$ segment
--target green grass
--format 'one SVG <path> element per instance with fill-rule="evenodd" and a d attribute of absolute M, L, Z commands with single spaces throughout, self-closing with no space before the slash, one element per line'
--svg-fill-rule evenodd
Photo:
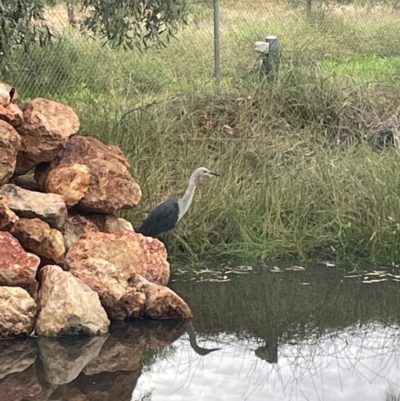
<path fill-rule="evenodd" d="M 284 3 L 254 2 L 252 9 L 246 3 L 223 1 L 221 5 L 221 39 L 223 80 L 219 89 L 215 88 L 213 76 L 212 10 L 197 4 L 190 23 L 165 50 L 151 49 L 145 53 L 116 51 L 102 45 L 100 41 L 90 41 L 64 25 L 59 28 L 62 35 L 52 47 L 37 50 L 28 56 L 16 52 L 11 80 L 24 99 L 41 95 L 68 103 L 76 109 L 82 120 L 81 134 L 93 136 L 121 147 L 130 159 L 133 174 L 143 190 L 143 199 L 137 209 L 122 213 L 137 227 L 147 210 L 166 198 L 183 194 L 191 170 L 202 165 L 220 172 L 223 176 L 214 180 L 201 180 L 192 207 L 170 239 L 169 249 L 172 257 L 192 259 L 208 257 L 238 258 L 253 260 L 285 257 L 350 259 L 364 258 L 383 263 L 399 260 L 400 194 L 399 156 L 396 150 L 381 143 L 391 138 L 381 134 L 396 131 L 400 88 L 398 77 L 400 50 L 400 28 L 397 11 L 384 8 L 378 14 L 365 7 L 344 10 L 316 8 L 308 16 L 301 7 L 293 8 Z M 254 42 L 271 33 L 278 35 L 282 46 L 281 68 L 275 82 L 264 81 L 259 69 L 259 61 L 253 49 Z"/>
<path fill-rule="evenodd" d="M 183 193 L 191 171 L 202 164 L 223 174 L 220 178 L 212 180 L 203 179 L 198 188 L 193 206 L 176 231 L 170 249 L 179 255 L 179 245 L 183 245 L 191 257 L 209 255 L 249 259 L 265 259 L 286 256 L 328 258 L 342 258 L 362 257 L 387 262 L 399 259 L 400 177 L 398 173 L 398 155 L 394 150 L 380 151 L 372 149 L 367 137 L 370 122 L 352 121 L 352 112 L 357 112 L 362 98 L 364 102 L 363 118 L 379 99 L 379 92 L 374 89 L 375 98 L 363 91 L 348 92 L 348 86 L 331 81 L 325 84 L 325 91 L 316 91 L 323 81 L 314 82 L 304 94 L 304 84 L 292 81 L 292 85 L 274 83 L 240 91 L 222 90 L 217 94 L 212 90 L 186 94 L 142 111 L 135 111 L 122 120 L 114 119 L 104 121 L 105 114 L 93 112 L 84 117 L 82 134 L 93 135 L 122 147 L 130 159 L 133 174 L 141 185 L 144 196 L 139 208 L 123 214 L 138 226 L 146 211 L 165 199 Z M 203 127 L 204 115 L 213 123 L 210 129 Z M 341 109 L 346 101 L 348 116 Z M 223 126 L 233 127 L 232 133 Z"/>
<path fill-rule="evenodd" d="M 322 70 L 340 77 L 353 77 L 363 81 L 371 80 L 388 81 L 400 81 L 400 56 L 389 57 L 367 56 L 355 56 L 331 60 L 324 60 L 319 63 Z"/>

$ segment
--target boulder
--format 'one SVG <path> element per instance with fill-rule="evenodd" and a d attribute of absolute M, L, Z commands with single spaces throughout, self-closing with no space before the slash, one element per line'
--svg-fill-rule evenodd
<path fill-rule="evenodd" d="M 140 201 L 142 194 L 139 186 L 132 177 L 129 172 L 129 164 L 123 152 L 116 146 L 104 144 L 95 138 L 78 136 L 73 136 L 67 142 L 56 158 L 51 164 L 51 169 L 57 165 L 70 164 L 85 164 L 89 169 L 91 174 L 90 183 L 85 195 L 77 205 L 82 209 L 88 211 L 106 213 L 112 214 L 121 209 L 127 209 L 136 206 Z"/>
<path fill-rule="evenodd" d="M 23 189 L 13 184 L 6 184 L 0 188 L 0 196 L 5 196 L 8 200 L 10 209 L 14 211 L 19 217 L 30 218 L 38 218 L 48 223 L 51 227 L 62 230 L 67 217 L 67 209 L 64 200 L 60 195 L 35 192 Z"/>
<path fill-rule="evenodd" d="M 33 174 L 26 174 L 22 175 L 13 177 L 12 182 L 15 185 L 24 189 L 36 192 L 42 192 L 42 190 L 38 183 L 37 183 Z"/>
<path fill-rule="evenodd" d="M 44 188 L 46 192 L 58 194 L 63 197 L 68 208 L 70 208 L 77 204 L 85 195 L 89 187 L 91 176 L 90 169 L 86 165 L 77 163 L 72 163 L 70 164 L 61 164 L 50 170 L 49 174 L 47 176 L 44 184 Z"/>
<path fill-rule="evenodd" d="M 18 220 L 18 216 L 10 209 L 9 210 L 8 201 L 6 197 L 4 197 L 0 196 L 0 231 L 9 231 L 15 224 Z"/>
<path fill-rule="evenodd" d="M 40 263 L 40 258 L 37 256 L 26 252 L 22 247 L 16 238 L 7 232 L 0 232 L 0 285 L 29 287 L 35 280 L 36 273 Z"/>
<path fill-rule="evenodd" d="M 4 121 L 0 120 L 0 185 L 5 184 L 11 178 L 14 173 L 16 166 L 17 159 L 17 155 L 21 147 L 21 139 L 18 133 L 11 125 Z"/>
<path fill-rule="evenodd" d="M 128 221 L 122 218 L 118 218 L 117 216 L 108 214 L 94 213 L 89 213 L 84 216 L 93 222 L 98 227 L 100 231 L 107 233 L 114 233 L 121 230 L 125 230 L 134 231 L 132 224 Z"/>
<path fill-rule="evenodd" d="M 109 317 L 114 320 L 123 320 L 132 317 L 139 317 L 146 300 L 146 296 L 128 285 L 128 278 L 113 264 L 103 259 L 91 258 L 81 260 L 71 266 L 70 272 L 99 294 L 100 299 Z"/>
<path fill-rule="evenodd" d="M 41 286 L 39 292 L 39 315 L 36 324 L 36 330 L 37 334 L 52 337 L 62 335 L 73 335 L 77 334 L 96 335 L 107 333 L 110 322 L 105 311 L 101 305 L 98 295 L 93 291 L 88 286 L 68 272 L 63 271 L 59 266 L 51 265 L 47 265 L 41 271 Z"/>
<path fill-rule="evenodd" d="M 129 285 L 133 287 L 138 291 L 144 293 L 146 297 L 146 301 L 144 307 L 141 312 L 141 316 L 156 319 L 183 319 L 192 317 L 192 313 L 190 308 L 184 300 L 173 291 L 167 287 L 155 284 L 150 282 L 140 275 L 135 273 L 129 280 Z"/>
<path fill-rule="evenodd" d="M 0 337 L 5 338 L 15 337 L 23 335 L 31 335 L 34 324 L 36 313 L 36 303 L 24 289 L 17 287 L 10 287 L 2 286 L 0 289 L 0 308 L 1 312 L 0 317 Z"/>
<path fill-rule="evenodd" d="M 41 98 L 37 98 L 29 102 L 23 104 L 21 108 L 23 112 L 23 123 L 17 128 L 23 141 L 20 153 L 19 151 L 16 171 L 17 175 L 23 174 L 30 170 L 41 162 L 48 162 L 54 159 L 58 152 L 66 142 L 70 136 L 78 132 L 80 125 L 79 119 L 75 112 L 68 106 L 51 100 Z"/>
<path fill-rule="evenodd" d="M 23 113 L 19 106 L 13 103 L 11 103 L 6 107 L 0 105 L 0 120 L 4 121 L 9 124 L 15 128 L 20 126 L 22 124 L 23 120 Z"/>
<path fill-rule="evenodd" d="M 19 97 L 17 92 L 16 89 L 9 84 L 8 83 L 0 82 L 5 88 L 6 90 L 9 94 L 10 96 L 11 90 L 15 90 L 14 91 L 11 101 L 12 103 L 16 103 Z"/>
<path fill-rule="evenodd" d="M 64 226 L 64 243 L 67 251 L 79 238 L 83 234 L 89 232 L 96 232 L 100 231 L 96 224 L 94 223 L 85 216 L 77 214 L 73 214 L 68 216 L 67 220 Z"/>
<path fill-rule="evenodd" d="M 10 104 L 11 100 L 10 94 L 10 90 L 7 90 L 7 89 L 4 83 L 0 83 L 0 106 L 6 107 Z"/>
<path fill-rule="evenodd" d="M 56 229 L 52 229 L 47 223 L 37 218 L 29 219 L 21 218 L 14 226 L 12 230 L 13 236 L 17 238 L 25 250 L 33 253 L 42 258 L 45 263 L 63 263 L 65 252 L 64 239 L 62 233 Z"/>
<path fill-rule="evenodd" d="M 53 384 L 60 385 L 72 382 L 78 376 L 88 363 L 99 355 L 100 351 L 108 336 L 98 336 L 90 338 L 84 337 L 78 337 L 74 339 L 73 344 L 70 342 L 64 345 L 59 339 L 39 336 L 38 339 L 39 354 L 43 365 L 44 375 L 47 382 Z"/>
<path fill-rule="evenodd" d="M 157 284 L 163 285 L 167 285 L 170 273 L 169 264 L 167 260 L 167 251 L 163 243 L 157 239 L 141 235 L 131 231 L 123 230 L 114 233 L 89 232 L 82 235 L 77 242 L 74 243 L 67 253 L 65 261 L 65 268 L 77 270 L 81 261 L 89 258 L 102 259 L 111 263 L 116 266 L 125 277 L 129 278 L 136 273 L 140 274 L 148 280 Z"/>

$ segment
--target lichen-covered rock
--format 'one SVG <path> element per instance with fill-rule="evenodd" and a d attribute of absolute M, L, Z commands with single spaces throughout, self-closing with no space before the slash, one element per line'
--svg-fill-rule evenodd
<path fill-rule="evenodd" d="M 68 216 L 67 220 L 64 226 L 64 243 L 67 250 L 79 239 L 82 234 L 89 232 L 98 232 L 100 231 L 97 225 L 90 220 L 87 216 L 77 214 L 73 214 Z"/>
<path fill-rule="evenodd" d="M 19 106 L 13 103 L 11 103 L 6 107 L 0 105 L 0 120 L 4 121 L 9 124 L 15 128 L 20 126 L 22 124 L 23 120 L 23 113 Z"/>
<path fill-rule="evenodd" d="M 0 196 L 5 196 L 8 200 L 10 209 L 14 211 L 19 217 L 30 218 L 38 218 L 47 222 L 52 227 L 62 230 L 67 217 L 67 208 L 63 199 L 60 195 L 52 194 L 40 193 L 23 189 L 13 184 L 6 184 L 0 188 Z"/>
<path fill-rule="evenodd" d="M 25 250 L 33 253 L 42 258 L 45 263 L 53 263 L 60 264 L 63 262 L 65 253 L 64 239 L 62 233 L 56 229 L 52 229 L 47 223 L 37 218 L 29 219 L 21 218 L 14 226 L 11 233 L 17 238 Z"/>
<path fill-rule="evenodd" d="M 40 358 L 43 366 L 44 374 L 46 381 L 53 384 L 60 385 L 69 383 L 76 379 L 81 372 L 89 362 L 98 356 L 103 345 L 107 339 L 108 335 L 89 338 L 85 337 L 76 338 L 73 346 L 74 356 L 71 358 L 71 347 L 69 344 L 65 345 L 56 338 L 38 337 L 38 343 Z"/>
<path fill-rule="evenodd" d="M 61 335 L 77 335 L 81 334 L 90 335 L 97 335 L 107 333 L 110 322 L 105 311 L 101 305 L 98 295 L 80 280 L 68 272 L 63 271 L 59 266 L 51 265 L 47 265 L 41 271 L 41 286 L 39 292 L 39 315 L 36 324 L 36 330 L 37 334 L 53 337 Z"/>
<path fill-rule="evenodd" d="M 17 287 L 10 287 L 2 286 L 0 289 L 0 337 L 5 338 L 15 337 L 23 335 L 29 335 L 32 331 L 34 325 L 36 312 L 36 303 L 24 289 Z"/>
<path fill-rule="evenodd" d="M 128 278 L 113 264 L 103 259 L 91 258 L 79 260 L 71 266 L 70 272 L 87 284 L 90 288 L 98 293 L 103 306 L 107 312 L 109 317 L 114 320 L 123 320 L 132 317 L 139 317 L 146 300 L 146 296 L 134 288 L 129 287 L 128 282 Z"/>
<path fill-rule="evenodd" d="M 76 163 L 86 165 L 89 169 L 91 174 L 90 183 L 85 195 L 78 204 L 81 209 L 88 211 L 106 213 L 112 214 L 121 209 L 132 208 L 138 204 L 142 196 L 140 188 L 130 174 L 129 169 L 129 164 L 126 157 L 118 147 L 104 144 L 95 138 L 79 136 L 73 136 L 67 142 L 54 161 L 51 162 L 51 169 L 57 165 L 70 164 Z"/>
<path fill-rule="evenodd" d="M 16 171 L 17 174 L 23 174 L 42 162 L 48 162 L 54 159 L 54 158 L 70 136 L 78 132 L 80 125 L 79 119 L 75 112 L 68 106 L 51 100 L 40 98 L 36 98 L 29 102 L 25 103 L 21 106 L 23 113 L 23 123 L 17 128 L 22 138 L 22 148 L 18 155 L 18 159 Z"/>
<path fill-rule="evenodd" d="M 18 133 L 11 125 L 4 121 L 0 120 L 0 185 L 5 184 L 11 177 L 14 173 L 16 166 L 17 159 L 17 155 L 21 147 L 21 139 Z"/>
<path fill-rule="evenodd" d="M 129 280 L 130 285 L 146 295 L 146 301 L 144 307 L 141 312 L 141 316 L 156 319 L 179 319 L 192 317 L 192 313 L 190 308 L 184 300 L 173 291 L 167 287 L 158 285 L 150 282 L 140 275 L 135 273 Z"/>
<path fill-rule="evenodd" d="M 26 252 L 22 247 L 17 239 L 7 232 L 0 232 L 0 285 L 29 287 L 35 280 L 36 273 L 40 263 L 40 258 L 37 256 Z"/>
<path fill-rule="evenodd" d="M 148 280 L 161 285 L 167 285 L 170 273 L 169 264 L 167 260 L 167 251 L 163 243 L 157 239 L 147 237 L 124 229 L 115 233 L 90 232 L 82 235 L 67 252 L 65 263 L 67 269 L 79 268 L 79 263 L 83 260 L 90 258 L 102 259 L 111 263 L 117 267 L 122 274 L 129 278 L 136 273 L 140 274 Z"/>
<path fill-rule="evenodd" d="M 5 197 L 0 196 L 0 231 L 8 231 L 12 229 L 12 228 L 18 220 L 18 216 L 9 208 L 7 198 Z"/>
<path fill-rule="evenodd" d="M 91 176 L 90 170 L 86 165 L 77 163 L 69 164 L 62 164 L 51 169 L 45 180 L 44 187 L 45 191 L 61 195 L 64 199 L 68 208 L 70 208 L 77 204 L 85 195 L 89 187 Z"/>

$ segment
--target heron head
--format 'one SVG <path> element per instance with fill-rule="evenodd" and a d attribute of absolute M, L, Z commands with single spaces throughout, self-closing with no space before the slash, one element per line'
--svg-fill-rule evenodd
<path fill-rule="evenodd" d="M 200 176 L 208 176 L 212 177 L 219 176 L 219 174 L 210 170 L 209 169 L 204 167 L 201 167 L 195 170 L 195 172 L 197 177 Z"/>

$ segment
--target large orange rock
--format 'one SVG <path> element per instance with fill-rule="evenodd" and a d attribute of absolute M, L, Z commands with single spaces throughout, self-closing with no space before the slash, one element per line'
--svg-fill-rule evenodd
<path fill-rule="evenodd" d="M 149 281 L 166 286 L 169 280 L 170 272 L 169 264 L 167 260 L 167 251 L 163 243 L 157 239 L 147 237 L 128 230 L 122 230 L 115 233 L 89 232 L 82 235 L 77 242 L 74 243 L 67 253 L 65 260 L 65 267 L 69 269 L 78 268 L 81 261 L 90 258 L 102 259 L 113 264 L 128 278 L 137 273 L 141 275 Z"/>
<path fill-rule="evenodd" d="M 70 136 L 78 132 L 80 125 L 79 119 L 75 112 L 68 106 L 51 100 L 41 98 L 37 98 L 29 102 L 25 103 L 21 106 L 23 113 L 23 123 L 18 127 L 18 131 L 22 139 L 22 148 L 18 155 L 18 159 L 16 171 L 18 175 L 23 174 L 42 162 L 48 162 L 54 159 L 54 158 Z"/>
<path fill-rule="evenodd" d="M 73 264 L 69 271 L 90 287 L 90 288 L 98 293 L 102 304 L 110 318 L 114 320 L 123 320 L 132 317 L 139 317 L 146 301 L 146 296 L 134 288 L 129 287 L 128 282 L 128 278 L 113 264 L 103 259 L 91 258 L 89 257 Z"/>
<path fill-rule="evenodd" d="M 108 214 L 98 213 L 88 213 L 84 216 L 94 223 L 98 227 L 100 231 L 107 233 L 114 233 L 121 230 L 125 230 L 134 231 L 132 224 L 128 221 L 122 218 L 118 218 L 117 216 Z"/>
<path fill-rule="evenodd" d="M 90 232 L 99 232 L 100 230 L 98 226 L 91 220 L 86 216 L 78 214 L 72 214 L 68 216 L 68 217 L 64 226 L 64 243 L 67 250 L 79 239 L 82 234 Z"/>
<path fill-rule="evenodd" d="M 6 197 L 0 196 L 0 231 L 9 231 L 15 224 L 18 220 L 18 216 L 10 209 L 8 205 L 8 201 Z"/>
<path fill-rule="evenodd" d="M 114 320 L 122 320 L 134 317 L 142 317 L 158 319 L 175 319 L 188 318 L 192 316 L 190 308 L 177 294 L 167 287 L 158 285 L 150 282 L 138 274 L 134 274 L 129 280 L 115 265 L 102 259 L 90 258 L 82 260 L 71 268 L 70 272 L 74 275 L 79 278 L 91 288 L 98 293 L 103 306 L 106 310 L 110 318 Z"/>
<path fill-rule="evenodd" d="M 18 133 L 11 125 L 4 121 L 0 120 L 0 185 L 5 184 L 11 178 L 14 173 L 16 166 L 17 159 L 17 155 L 21 147 L 21 139 Z"/>
<path fill-rule="evenodd" d="M 190 308 L 184 300 L 168 287 L 158 285 L 150 282 L 140 275 L 138 274 L 134 274 L 129 281 L 130 286 L 134 287 L 138 291 L 146 295 L 145 305 L 141 312 L 141 316 L 156 319 L 180 319 L 192 317 L 192 313 Z"/>
<path fill-rule="evenodd" d="M 29 219 L 21 218 L 14 226 L 11 232 L 19 241 L 26 251 L 31 252 L 40 257 L 44 263 L 56 263 L 60 264 L 63 262 L 65 253 L 65 248 L 63 236 L 61 232 L 50 227 L 49 224 L 37 218 Z"/>
<path fill-rule="evenodd" d="M 12 287 L 0 286 L 0 337 L 6 338 L 15 337 L 22 335 L 30 335 L 34 325 L 36 313 L 36 303 L 24 289 L 17 287 Z"/>
<path fill-rule="evenodd" d="M 90 182 L 84 196 L 78 204 L 79 208 L 88 211 L 114 214 L 117 210 L 132 208 L 138 204 L 142 196 L 140 188 L 131 175 L 129 171 L 129 163 L 126 157 L 120 149 L 116 146 L 106 145 L 94 138 L 78 136 L 73 136 L 67 142 L 63 148 L 59 153 L 56 159 L 52 161 L 49 168 L 42 172 L 42 174 L 50 174 L 51 169 L 58 165 L 84 164 L 90 171 Z M 41 177 L 38 182 L 44 180 Z"/>
<path fill-rule="evenodd" d="M 68 208 L 70 208 L 77 204 L 85 195 L 88 189 L 90 183 L 91 175 L 90 169 L 86 165 L 77 163 L 73 163 L 69 164 L 61 164 L 52 169 L 51 169 L 44 182 L 44 188 L 46 192 L 53 193 L 61 195 L 64 199 Z"/>
<path fill-rule="evenodd" d="M 39 218 L 47 222 L 52 227 L 62 230 L 64 226 L 67 216 L 67 209 L 64 200 L 60 195 L 47 193 L 41 193 L 23 189 L 13 184 L 7 184 L 0 187 L 0 196 L 5 196 L 8 200 L 9 208 L 16 213 L 19 217 L 32 218 Z"/>
<path fill-rule="evenodd" d="M 41 271 L 40 278 L 41 284 L 39 292 L 39 300 L 38 304 L 40 312 L 36 324 L 36 334 L 54 337 L 61 335 L 77 335 L 75 334 L 96 335 L 103 334 L 108 332 L 110 322 L 105 311 L 101 305 L 98 294 L 93 291 L 84 283 L 70 273 L 63 271 L 59 266 L 51 265 L 47 265 Z"/>
<path fill-rule="evenodd" d="M 35 280 L 36 273 L 40 263 L 40 258 L 37 256 L 26 252 L 22 247 L 17 239 L 7 232 L 0 232 L 0 285 L 16 286 L 29 287 Z"/>
<path fill-rule="evenodd" d="M 14 127 L 18 127 L 22 124 L 23 120 L 23 113 L 19 106 L 13 103 L 11 103 L 6 107 L 0 105 L 0 120 L 2 120 L 6 122 Z"/>

